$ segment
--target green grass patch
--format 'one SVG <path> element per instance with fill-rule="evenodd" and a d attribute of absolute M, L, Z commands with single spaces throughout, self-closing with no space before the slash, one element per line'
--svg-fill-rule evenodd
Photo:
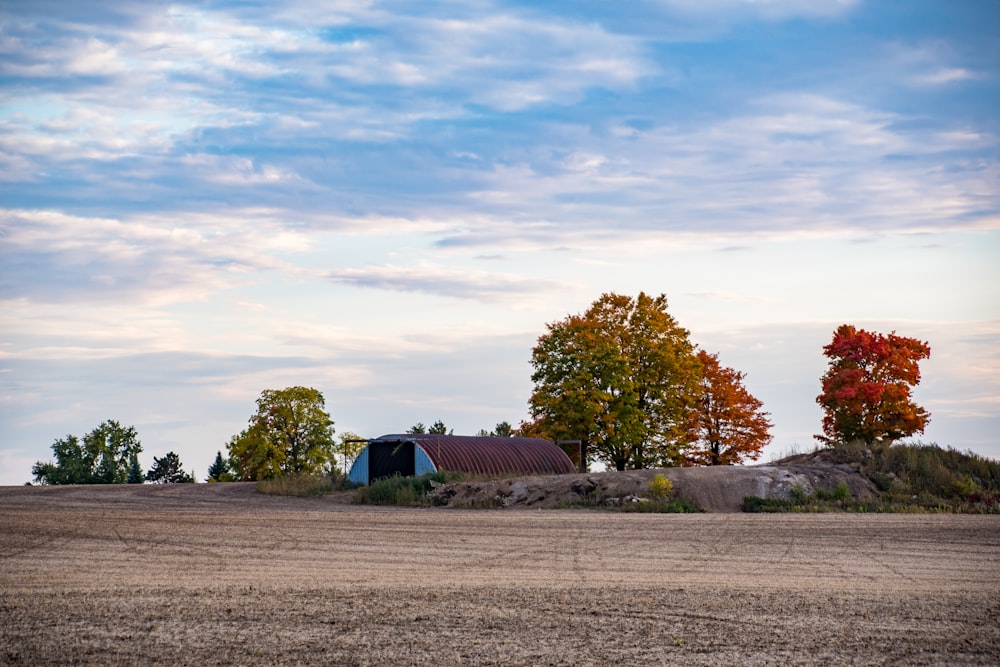
<path fill-rule="evenodd" d="M 667 500 L 641 499 L 637 502 L 623 502 L 619 505 L 613 505 L 607 507 L 609 509 L 626 513 L 697 513 L 700 511 L 693 503 L 678 497 Z"/>
<path fill-rule="evenodd" d="M 366 486 L 359 487 L 356 491 L 352 501 L 357 504 L 411 506 L 429 506 L 433 504 L 428 495 L 433 488 L 451 482 L 463 481 L 465 477 L 462 473 L 439 471 L 418 477 L 404 477 L 398 475 L 377 480 Z"/>
<path fill-rule="evenodd" d="M 667 500 L 653 500 L 646 498 L 633 497 L 619 498 L 584 498 L 577 500 L 555 504 L 556 509 L 596 509 L 615 512 L 628 513 L 697 513 L 701 511 L 692 503 L 682 498 L 674 498 Z"/>

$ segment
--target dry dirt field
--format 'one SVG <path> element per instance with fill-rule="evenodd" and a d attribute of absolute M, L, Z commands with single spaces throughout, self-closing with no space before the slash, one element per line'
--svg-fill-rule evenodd
<path fill-rule="evenodd" d="M 65 664 L 582 665 L 1000 664 L 1000 517 L 907 515 L 658 515 L 569 510 L 482 510 L 366 508 L 326 499 L 280 498 L 255 494 L 251 485 L 202 485 L 39 488 L 0 487 L 0 664 Z"/>

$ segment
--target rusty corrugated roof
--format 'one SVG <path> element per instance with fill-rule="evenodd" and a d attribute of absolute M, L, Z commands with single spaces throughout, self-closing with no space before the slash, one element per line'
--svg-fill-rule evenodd
<path fill-rule="evenodd" d="M 543 474 L 562 474 L 576 472 L 573 463 L 563 450 L 552 442 L 542 439 L 523 437 L 464 436 L 429 434 L 389 434 L 372 440 L 383 442 L 413 442 L 425 451 L 438 470 L 442 470 L 491 475 L 507 473 Z"/>

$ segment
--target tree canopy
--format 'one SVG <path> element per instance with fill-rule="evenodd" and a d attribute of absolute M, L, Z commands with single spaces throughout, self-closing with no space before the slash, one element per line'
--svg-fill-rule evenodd
<path fill-rule="evenodd" d="M 477 435 L 485 437 L 511 437 L 515 434 L 515 430 L 509 422 L 505 421 L 501 421 L 491 430 L 481 429 Z"/>
<path fill-rule="evenodd" d="M 529 402 L 535 423 L 521 431 L 543 434 L 553 440 L 581 440 L 589 457 L 620 470 L 682 463 L 689 411 L 699 393 L 700 367 L 687 331 L 668 313 L 666 295 L 651 297 L 642 292 L 635 298 L 609 293 L 596 300 L 583 315 L 572 315 L 561 321 L 549 324 L 532 352 L 534 389 Z"/>
<path fill-rule="evenodd" d="M 924 431 L 931 414 L 911 400 L 911 388 L 920 382 L 919 362 L 930 357 L 929 343 L 898 335 L 894 332 L 885 335 L 844 324 L 835 331 L 831 343 L 822 349 L 829 360 L 828 369 L 821 379 L 822 392 L 815 400 L 825 409 L 822 425 L 824 434 L 815 437 L 829 444 L 858 440 L 867 444 L 888 443 Z"/>
<path fill-rule="evenodd" d="M 748 392 L 742 382 L 746 374 L 721 365 L 717 355 L 701 350 L 698 355 L 702 370 L 701 392 L 691 411 L 691 444 L 686 455 L 688 463 L 703 465 L 729 465 L 759 458 L 765 445 L 771 441 L 770 429 L 772 425 L 768 418 L 768 413 L 762 410 L 763 403 Z"/>
<path fill-rule="evenodd" d="M 449 435 L 453 433 L 453 430 L 448 429 L 442 420 L 436 420 L 430 427 L 426 427 L 422 422 L 419 422 L 410 427 L 406 432 L 408 434 L 428 434 Z"/>
<path fill-rule="evenodd" d="M 231 466 L 237 477 L 246 481 L 268 479 L 290 473 L 318 474 L 330 471 L 335 456 L 334 423 L 325 409 L 323 394 L 314 388 L 296 386 L 280 390 L 264 390 L 257 401 L 257 411 L 250 419 L 248 428 L 232 437 L 228 445 Z"/>
<path fill-rule="evenodd" d="M 36 482 L 43 484 L 101 484 L 124 483 L 128 481 L 132 463 L 143 449 L 134 426 L 124 427 L 114 419 L 102 423 L 81 439 L 73 435 L 54 441 L 52 448 L 56 462 L 36 462 L 31 470 Z"/>
<path fill-rule="evenodd" d="M 171 451 L 161 458 L 154 457 L 154 463 L 150 470 L 146 473 L 146 480 L 155 483 L 192 483 L 195 481 L 193 476 L 184 471 L 179 456 L 175 453 Z"/>

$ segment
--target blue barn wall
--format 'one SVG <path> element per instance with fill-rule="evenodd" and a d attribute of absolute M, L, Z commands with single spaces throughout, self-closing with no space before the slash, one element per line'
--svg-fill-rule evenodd
<path fill-rule="evenodd" d="M 437 468 L 431 460 L 425 450 L 418 444 L 415 448 L 415 475 L 418 476 L 431 473 L 436 472 Z"/>
<path fill-rule="evenodd" d="M 365 447 L 355 460 L 348 475 L 348 480 L 356 484 L 367 485 L 369 482 L 369 464 L 368 466 L 369 452 L 368 447 Z"/>

